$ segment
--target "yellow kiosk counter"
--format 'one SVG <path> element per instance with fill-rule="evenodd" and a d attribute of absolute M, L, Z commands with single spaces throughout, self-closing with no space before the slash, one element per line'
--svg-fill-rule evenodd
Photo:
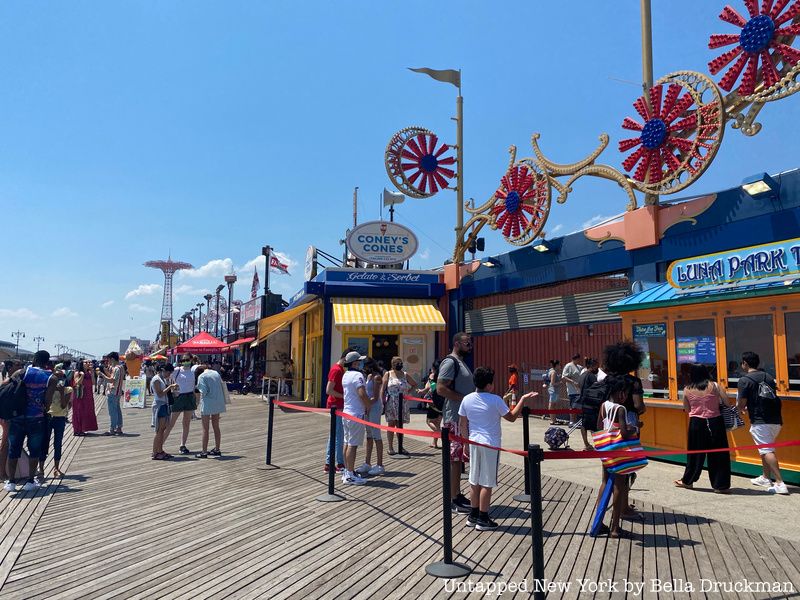
<path fill-rule="evenodd" d="M 646 357 L 638 374 L 644 384 L 647 409 L 641 434 L 642 443 L 647 447 L 663 449 L 686 449 L 688 418 L 682 407 L 682 397 L 690 363 L 706 364 L 715 378 L 735 398 L 742 352 L 753 351 L 759 355 L 762 369 L 774 375 L 782 403 L 783 427 L 777 441 L 800 440 L 800 284 L 797 261 L 800 239 L 679 261 L 669 266 L 668 282 L 636 293 L 609 306 L 609 310 L 620 314 L 623 322 L 623 334 L 640 344 Z M 776 449 L 786 482 L 800 485 L 800 445 Z M 746 475 L 759 475 L 761 462 L 756 449 L 732 453 L 734 472 Z M 729 445 L 734 446 L 753 445 L 747 420 L 745 426 L 729 433 Z M 777 264 L 766 264 L 771 255 Z M 741 264 L 755 265 L 746 270 Z M 684 454 L 674 460 L 685 461 Z"/>

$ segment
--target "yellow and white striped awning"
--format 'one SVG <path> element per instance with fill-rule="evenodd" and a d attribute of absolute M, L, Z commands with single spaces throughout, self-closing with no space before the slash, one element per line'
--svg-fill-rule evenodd
<path fill-rule="evenodd" d="M 339 298 L 334 298 L 333 302 L 334 322 L 337 328 L 358 331 L 367 331 L 378 333 L 399 329 L 405 332 L 443 331 L 446 326 L 444 318 L 432 300 L 408 299 Z"/>
<path fill-rule="evenodd" d="M 261 343 L 273 334 L 284 329 L 294 320 L 303 314 L 320 305 L 319 299 L 315 301 L 293 308 L 259 320 L 257 345 Z"/>

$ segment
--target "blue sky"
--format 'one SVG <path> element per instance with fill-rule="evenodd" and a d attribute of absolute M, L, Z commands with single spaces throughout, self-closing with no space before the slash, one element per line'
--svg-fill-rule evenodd
<path fill-rule="evenodd" d="M 521 156 L 530 155 L 530 133 L 540 131 L 542 148 L 554 161 L 573 162 L 594 149 L 599 133 L 608 132 L 613 142 L 601 160 L 615 166 L 622 162 L 615 143 L 628 135 L 619 127 L 640 92 L 641 75 L 638 1 L 547 3 L 417 1 L 396 2 L 110 1 L 8 1 L 0 5 L 0 194 L 5 263 L 0 285 L 0 340 L 19 328 L 30 337 L 44 335 L 46 350 L 59 343 L 99 355 L 130 334 L 152 339 L 157 329 L 161 302 L 160 275 L 141 264 L 170 254 L 199 268 L 176 279 L 175 314 L 180 314 L 218 284 L 231 266 L 239 270 L 236 298 L 248 297 L 253 261 L 268 242 L 290 260 L 292 277 L 273 275 L 273 290 L 288 297 L 302 285 L 302 262 L 308 243 L 340 255 L 339 242 L 352 219 L 352 191 L 360 187 L 359 220 L 379 217 L 378 195 L 388 183 L 382 160 L 385 145 L 395 130 L 414 124 L 431 128 L 445 141 L 454 142 L 455 88 L 405 70 L 409 66 L 462 69 L 465 113 L 465 194 L 481 203 L 494 192 L 507 164 L 509 144 L 517 144 Z M 687 195 L 736 186 L 747 174 L 796 168 L 799 142 L 791 131 L 800 99 L 794 97 L 768 105 L 761 113 L 762 133 L 750 139 L 729 128 L 715 163 Z M 725 0 L 653 2 L 655 78 L 681 68 L 707 73 L 706 63 L 720 52 L 707 50 L 708 34 L 734 32 L 717 18 Z M 448 191 L 426 200 L 408 200 L 398 208 L 397 220 L 417 231 L 421 249 L 411 267 L 434 268 L 452 253 L 455 194 Z M 613 183 L 580 181 L 566 204 L 554 206 L 546 229 L 551 237 L 579 229 L 587 223 L 624 211 L 625 198 Z M 488 255 L 510 250 L 495 232 L 486 232 Z"/>

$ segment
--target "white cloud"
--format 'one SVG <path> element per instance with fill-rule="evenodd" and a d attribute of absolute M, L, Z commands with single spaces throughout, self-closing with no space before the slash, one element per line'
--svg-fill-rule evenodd
<path fill-rule="evenodd" d="M 559 224 L 555 226 L 554 226 L 549 233 L 552 235 L 554 235 L 563 229 L 563 224 Z"/>
<path fill-rule="evenodd" d="M 74 317 L 79 315 L 67 307 L 60 307 L 52 312 L 51 315 L 53 317 Z"/>
<path fill-rule="evenodd" d="M 174 289 L 173 292 L 174 298 L 182 295 L 189 296 L 202 296 L 210 292 L 205 288 L 195 288 L 190 285 L 184 284 Z"/>
<path fill-rule="evenodd" d="M 128 307 L 131 311 L 140 312 L 145 312 L 150 313 L 155 312 L 155 309 L 136 303 L 132 303 Z"/>
<path fill-rule="evenodd" d="M 598 214 L 586 221 L 581 225 L 581 229 L 586 229 L 598 224 L 614 217 L 610 216 L 605 216 Z"/>
<path fill-rule="evenodd" d="M 41 318 L 39 316 L 28 308 L 10 309 L 4 309 L 0 308 L 0 318 L 5 319 L 37 320 Z"/>
<path fill-rule="evenodd" d="M 130 291 L 125 295 L 125 299 L 127 300 L 134 297 L 152 295 L 160 291 L 162 286 L 159 284 L 141 284 L 135 289 Z"/>
<path fill-rule="evenodd" d="M 422 260 L 428 260 L 430 257 L 430 250 L 429 248 L 425 248 L 421 253 L 420 251 L 419 258 Z"/>
<path fill-rule="evenodd" d="M 114 300 L 110 300 L 103 303 L 102 302 L 101 308 L 103 308 L 104 309 L 109 307 L 114 304 Z"/>
<path fill-rule="evenodd" d="M 216 277 L 220 278 L 232 271 L 233 267 L 233 261 L 228 257 L 223 259 L 214 259 L 202 266 L 198 268 L 178 271 L 177 275 L 180 279 L 186 277 L 193 278 Z"/>

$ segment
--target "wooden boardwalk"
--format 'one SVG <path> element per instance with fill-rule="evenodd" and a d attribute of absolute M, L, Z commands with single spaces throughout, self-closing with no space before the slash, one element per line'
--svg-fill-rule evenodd
<path fill-rule="evenodd" d="M 493 532 L 477 532 L 463 526 L 464 516 L 453 516 L 456 559 L 473 567 L 472 575 L 461 581 L 461 592 L 425 574 L 424 566 L 442 557 L 439 455 L 427 447 L 427 441 L 407 440 L 412 460 L 387 460 L 387 474 L 365 486 L 340 489 L 347 501 L 321 504 L 313 499 L 327 490 L 322 465 L 328 421 L 325 416 L 277 410 L 273 460 L 280 468 L 264 468 L 265 405 L 256 396 L 237 397 L 222 421 L 224 456 L 220 459 L 177 458 L 169 463 L 149 459 L 152 440 L 149 410 L 125 410 L 126 437 L 65 437 L 66 478 L 27 497 L 0 496 L 0 598 L 164 598 L 185 599 L 212 598 L 479 598 L 485 594 L 465 592 L 463 586 L 526 582 L 532 590 L 529 511 L 511 499 L 522 487 L 522 470 L 503 465 L 492 514 L 502 528 Z M 639 506 L 645 520 L 626 523 L 633 536 L 624 540 L 592 539 L 586 534 L 596 490 L 551 478 L 544 478 L 545 569 L 547 578 L 570 586 L 568 590 L 551 592 L 549 598 L 767 598 L 800 597 L 797 593 L 728 593 L 724 592 L 658 593 L 650 580 L 692 582 L 699 589 L 702 580 L 784 582 L 800 589 L 800 554 L 791 542 L 653 505 Z M 616 582 L 619 592 L 581 593 L 580 580 Z M 640 595 L 624 592 L 624 580 L 646 583 Z M 200 424 L 193 420 L 189 446 L 194 451 L 199 446 Z M 178 429 L 168 443 L 173 451 L 177 445 Z M 529 596 L 505 591 L 502 598 Z M 102 427 L 108 420 L 103 409 L 99 419 Z"/>

